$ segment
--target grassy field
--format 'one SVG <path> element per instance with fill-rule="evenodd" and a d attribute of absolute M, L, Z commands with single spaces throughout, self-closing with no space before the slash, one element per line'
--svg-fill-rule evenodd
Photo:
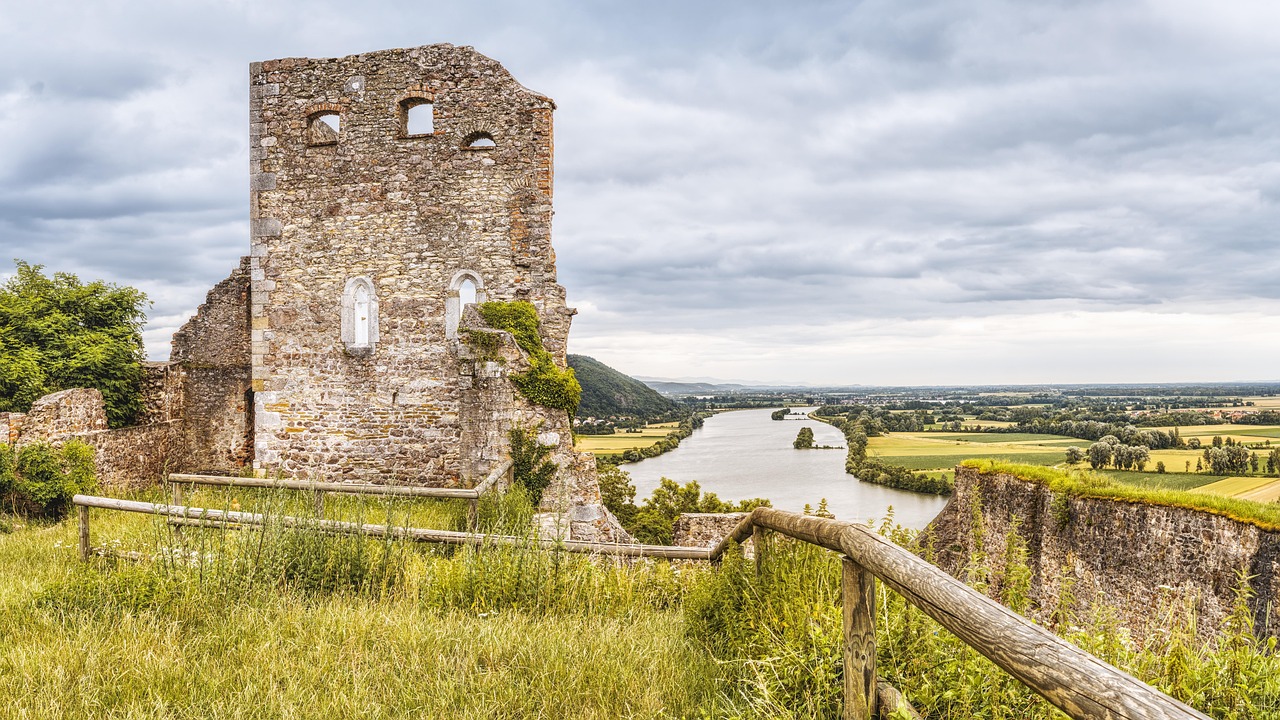
<path fill-rule="evenodd" d="M 899 432 L 869 439 L 868 454 L 881 461 L 919 471 L 952 470 L 960 461 L 971 458 L 994 458 L 1009 462 L 1044 465 L 1052 465 L 1064 462 L 1065 447 L 1069 445 L 1087 447 L 1087 441 L 1048 435 L 972 433 L 915 433 Z"/>
<path fill-rule="evenodd" d="M 182 538 L 148 516 L 94 510 L 93 543 L 143 553 L 141 562 L 76 559 L 74 522 L 36 523 L 0 516 L 0 719 L 53 718 L 256 718 L 568 718 L 831 719 L 841 715 L 840 558 L 800 543 L 772 543 L 762 570 L 734 555 L 719 566 L 653 561 L 620 564 L 531 547 L 455 548 L 326 535 L 271 526 L 265 530 L 237 531 L 187 528 Z M 1194 641 L 1194 622 L 1175 623 L 1143 645 L 1111 641 L 1112 627 L 1066 609 L 1070 640 L 1219 718 L 1276 718 L 1280 713 L 1280 662 L 1248 635 L 1202 646 Z M 879 584 L 877 669 L 930 718 L 1058 718 L 1057 712 Z M 372 521 L 400 518 L 435 527 L 458 527 L 466 513 L 459 503 L 332 498 L 325 515 L 337 519 Z M 192 504 L 300 514 L 312 504 L 309 494 L 210 490 L 192 494 Z M 487 531 L 513 533 L 528 528 L 533 509 L 515 493 L 483 503 L 480 522 Z M 910 531 L 884 527 L 897 542 L 910 542 Z M 136 498 L 162 499 L 157 489 Z"/>
<path fill-rule="evenodd" d="M 1280 426 L 1269 425 L 1243 425 L 1230 423 L 1218 425 L 1184 426 L 1177 428 L 1184 440 L 1188 440 L 1193 437 L 1199 438 L 1203 444 L 1208 444 L 1214 436 L 1231 437 L 1237 442 L 1252 443 L 1280 438 Z M 1170 426 L 1156 429 L 1172 432 L 1174 428 Z"/>
<path fill-rule="evenodd" d="M 678 426 L 678 422 L 650 424 L 637 433 L 618 431 L 611 435 L 575 435 L 575 449 L 580 452 L 622 453 L 629 449 L 637 449 L 650 446 L 664 438 Z"/>
<path fill-rule="evenodd" d="M 1280 502 L 1280 478 L 1272 477 L 1229 477 L 1204 485 L 1198 489 L 1202 492 L 1266 503 Z"/>

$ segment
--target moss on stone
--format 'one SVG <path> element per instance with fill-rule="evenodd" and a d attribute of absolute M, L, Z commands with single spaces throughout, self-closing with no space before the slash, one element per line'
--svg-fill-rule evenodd
<path fill-rule="evenodd" d="M 1122 484 L 1104 476 L 1086 471 L 1064 471 L 1046 467 L 1008 463 L 986 459 L 964 460 L 961 465 L 989 475 L 1003 473 L 1025 481 L 1034 482 L 1045 486 L 1052 491 L 1076 497 L 1104 499 L 1194 510 L 1219 515 L 1269 531 L 1280 531 L 1280 505 L 1262 503 L 1190 491 L 1142 487 Z"/>
<path fill-rule="evenodd" d="M 546 407 L 566 410 L 571 417 L 575 414 L 581 398 L 582 389 L 571 368 L 560 368 L 543 345 L 539 330 L 540 325 L 536 309 L 532 304 L 526 301 L 488 302 L 480 304 L 477 309 L 482 318 L 494 329 L 510 332 L 517 343 L 529 356 L 530 369 L 522 373 L 513 373 L 510 377 L 517 389 L 530 401 Z"/>

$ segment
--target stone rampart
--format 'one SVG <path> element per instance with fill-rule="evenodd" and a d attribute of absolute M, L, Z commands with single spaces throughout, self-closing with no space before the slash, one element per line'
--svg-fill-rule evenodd
<path fill-rule="evenodd" d="M 1047 623 L 1065 588 L 1075 600 L 1075 613 L 1087 613 L 1100 603 L 1119 612 L 1122 623 L 1139 637 L 1143 628 L 1180 601 L 1194 603 L 1199 631 L 1204 637 L 1216 632 L 1232 609 L 1241 570 L 1248 574 L 1255 597 L 1251 603 L 1258 634 L 1280 635 L 1280 617 L 1275 604 L 1280 595 L 1280 534 L 1220 515 L 1202 511 L 1119 500 L 1079 497 L 1054 493 L 1044 485 L 1003 473 L 985 474 L 973 468 L 958 467 L 955 493 L 946 507 L 921 536 L 921 545 L 931 545 L 935 561 L 952 575 L 963 579 L 968 559 L 979 544 L 995 568 L 989 590 L 993 598 L 999 595 L 1006 540 L 1015 525 L 1028 550 L 1034 618 Z"/>

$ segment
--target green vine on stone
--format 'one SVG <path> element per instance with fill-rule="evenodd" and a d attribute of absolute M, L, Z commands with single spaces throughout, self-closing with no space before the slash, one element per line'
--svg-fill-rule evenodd
<path fill-rule="evenodd" d="M 527 301 L 487 302 L 477 306 L 478 312 L 490 327 L 511 333 L 519 347 L 528 354 L 531 369 L 522 373 L 512 373 L 510 378 L 520 393 L 534 403 L 547 407 L 566 410 L 571 418 L 575 414 L 581 398 L 582 389 L 571 368 L 560 368 L 543 345 L 539 330 L 540 324 L 536 308 Z"/>
<path fill-rule="evenodd" d="M 548 459 L 555 446 L 541 444 L 534 431 L 516 425 L 509 431 L 510 455 L 513 464 L 512 471 L 514 481 L 528 492 L 532 504 L 536 507 L 540 504 L 543 493 L 550 484 L 559 466 Z"/>

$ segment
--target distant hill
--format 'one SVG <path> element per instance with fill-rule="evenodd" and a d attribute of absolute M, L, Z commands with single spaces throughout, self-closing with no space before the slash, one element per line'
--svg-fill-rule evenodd
<path fill-rule="evenodd" d="M 718 394 L 736 392 L 748 389 L 746 385 L 734 384 L 717 384 L 702 382 L 683 382 L 653 380 L 644 382 L 647 386 L 663 394 L 670 395 Z"/>
<path fill-rule="evenodd" d="M 569 354 L 568 363 L 572 367 L 583 390 L 577 416 L 581 418 L 591 417 L 604 418 L 619 415 L 628 415 L 648 419 L 666 415 L 682 408 L 679 404 L 663 396 L 643 383 L 612 368 L 588 356 Z"/>

